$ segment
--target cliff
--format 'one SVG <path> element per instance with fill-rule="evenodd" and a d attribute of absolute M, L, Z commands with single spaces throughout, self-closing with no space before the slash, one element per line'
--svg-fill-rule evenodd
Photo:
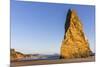
<path fill-rule="evenodd" d="M 14 50 L 16 49 L 11 49 L 10 52 L 11 50 L 10 55 L 11 60 L 16 60 L 22 58 L 26 57 L 25 56 L 23 53 L 16 51 Z"/>

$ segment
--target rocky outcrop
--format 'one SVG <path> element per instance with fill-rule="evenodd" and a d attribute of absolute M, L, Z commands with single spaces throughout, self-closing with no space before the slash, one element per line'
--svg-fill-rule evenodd
<path fill-rule="evenodd" d="M 89 55 L 92 53 L 89 47 L 89 45 L 88 40 L 87 40 L 85 35 L 83 31 L 83 27 L 81 22 L 75 10 L 73 10 L 69 9 L 67 15 L 65 25 L 65 31 L 64 38 L 62 42 L 61 49 L 61 58 L 69 59 L 70 58 L 79 58 L 91 56 Z"/>
<path fill-rule="evenodd" d="M 22 58 L 26 57 L 25 56 L 23 53 L 15 51 L 15 49 L 11 49 L 10 52 L 11 50 L 10 55 L 11 60 L 16 60 Z"/>

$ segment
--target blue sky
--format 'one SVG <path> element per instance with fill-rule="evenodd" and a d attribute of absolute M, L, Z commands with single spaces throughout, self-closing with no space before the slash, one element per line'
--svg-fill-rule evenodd
<path fill-rule="evenodd" d="M 15 49 L 24 53 L 36 53 L 49 54 L 58 53 L 58 55 L 60 51 L 60 47 L 64 36 L 64 25 L 66 17 L 66 15 L 69 8 L 74 9 L 76 10 L 79 17 L 82 22 L 84 29 L 84 31 L 87 37 L 92 51 L 95 52 L 95 16 L 95 10 L 94 6 L 80 5 L 62 4 L 47 3 L 31 2 L 26 2 L 11 0 L 11 48 L 15 48 Z"/>

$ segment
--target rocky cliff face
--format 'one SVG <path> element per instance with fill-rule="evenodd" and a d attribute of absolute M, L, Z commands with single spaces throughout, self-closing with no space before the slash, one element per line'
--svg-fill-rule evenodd
<path fill-rule="evenodd" d="M 82 23 L 81 22 L 76 12 L 76 11 L 69 9 L 67 15 L 65 25 L 65 31 L 64 38 L 62 42 L 61 49 L 61 58 L 69 59 L 70 58 L 79 58 L 91 56 L 89 55 L 92 53 L 89 47 L 89 45 L 88 40 L 87 40 L 83 31 Z"/>
<path fill-rule="evenodd" d="M 22 58 L 26 57 L 25 56 L 25 55 L 19 52 L 15 51 L 15 49 L 11 49 L 10 52 L 11 50 L 10 54 L 11 60 L 16 60 Z"/>

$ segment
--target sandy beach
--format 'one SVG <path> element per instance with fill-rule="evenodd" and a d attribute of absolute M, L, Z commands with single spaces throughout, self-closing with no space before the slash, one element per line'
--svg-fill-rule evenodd
<path fill-rule="evenodd" d="M 66 63 L 70 63 L 83 62 L 94 62 L 95 61 L 95 57 L 93 56 L 91 57 L 86 58 L 82 58 L 68 59 L 63 59 L 49 60 L 30 60 L 26 61 L 28 60 L 22 61 L 15 61 L 11 62 L 11 67 L 22 66 L 35 65 L 40 65 L 49 64 L 53 64 Z"/>

